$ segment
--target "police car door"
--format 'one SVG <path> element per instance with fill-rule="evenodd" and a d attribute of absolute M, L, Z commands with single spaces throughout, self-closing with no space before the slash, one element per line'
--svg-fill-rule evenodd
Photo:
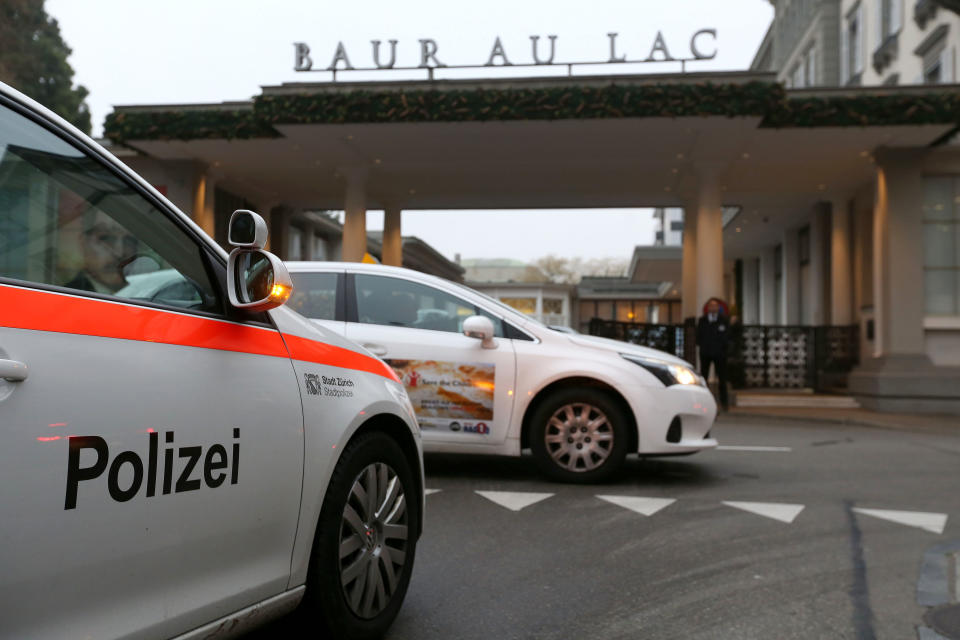
<path fill-rule="evenodd" d="M 462 324 L 466 318 L 483 312 L 476 305 L 443 290 L 404 278 L 356 273 L 347 275 L 347 337 L 361 344 L 391 365 L 404 383 L 417 414 L 425 444 L 433 442 L 435 451 L 445 444 L 495 445 L 505 441 L 513 407 L 515 375 L 515 357 L 512 341 L 502 337 L 502 327 L 497 331 L 496 348 L 483 348 L 480 340 L 462 334 Z"/>
<path fill-rule="evenodd" d="M 31 120 L 22 108 L 0 101 L 0 482 L 0 637 L 115 637 L 137 632 L 143 637 L 171 637 L 286 589 L 300 500 L 303 451 L 302 412 L 296 378 L 279 333 L 266 322 L 232 317 L 222 295 L 223 265 L 198 233 L 81 142 Z"/>

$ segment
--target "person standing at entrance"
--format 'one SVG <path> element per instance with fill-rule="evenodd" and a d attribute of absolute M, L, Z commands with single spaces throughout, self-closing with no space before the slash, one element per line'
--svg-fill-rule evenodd
<path fill-rule="evenodd" d="M 729 336 L 729 320 L 726 314 L 722 311 L 719 300 L 712 297 L 707 303 L 705 309 L 706 313 L 699 319 L 696 338 L 699 350 L 702 375 L 705 379 L 709 378 L 711 363 L 714 368 L 718 379 L 719 395 L 720 404 L 723 410 L 728 410 L 727 375 L 727 355 Z"/>

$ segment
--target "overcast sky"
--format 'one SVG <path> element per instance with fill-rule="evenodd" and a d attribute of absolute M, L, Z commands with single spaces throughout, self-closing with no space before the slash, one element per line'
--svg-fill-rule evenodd
<path fill-rule="evenodd" d="M 689 70 L 746 70 L 774 14 L 768 0 L 600 0 L 485 0 L 481 2 L 438 0 L 335 2 L 328 0 L 166 0 L 159 2 L 132 0 L 46 0 L 47 11 L 59 21 L 63 37 L 71 48 L 75 80 L 88 88 L 95 135 L 101 134 L 103 120 L 115 105 L 211 102 L 248 99 L 260 93 L 260 86 L 299 81 L 328 81 L 329 73 L 294 73 L 294 42 L 307 42 L 316 68 L 329 66 L 339 41 L 343 43 L 354 67 L 373 67 L 370 40 L 384 40 L 382 55 L 388 54 L 386 40 L 398 39 L 398 66 L 415 66 L 419 61 L 419 38 L 432 38 L 438 43 L 437 57 L 448 66 L 486 63 L 497 35 L 513 64 L 532 63 L 530 35 L 541 35 L 541 57 L 548 54 L 546 35 L 557 35 L 555 62 L 608 60 L 610 52 L 609 32 L 617 32 L 617 54 L 633 59 L 647 58 L 659 30 L 673 57 L 689 57 L 691 34 L 704 27 L 717 29 L 716 58 L 689 64 Z M 404 212 L 403 233 L 423 238 L 449 257 L 508 257 L 527 261 L 548 253 L 587 257 L 629 257 L 635 245 L 652 243 L 653 224 L 649 209 L 547 212 Z M 679 64 L 616 66 L 632 73 L 679 71 Z M 382 229 L 382 215 L 370 213 L 368 227 Z M 530 76 L 531 70 L 479 70 L 490 75 L 512 72 Z M 596 72 L 611 73 L 610 65 L 592 67 Z M 704 38 L 700 47 L 709 52 L 712 44 Z M 398 78 L 379 74 L 353 77 Z"/>

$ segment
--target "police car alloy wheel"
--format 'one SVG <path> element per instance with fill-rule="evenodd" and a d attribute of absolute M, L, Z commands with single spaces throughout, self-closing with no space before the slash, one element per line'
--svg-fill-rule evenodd
<path fill-rule="evenodd" d="M 555 394 L 546 400 L 533 414 L 530 441 L 535 460 L 542 471 L 551 478 L 568 482 L 596 482 L 607 480 L 621 468 L 627 452 L 627 422 L 624 411 L 606 393 L 591 389 L 568 389 Z"/>
<path fill-rule="evenodd" d="M 340 558 L 340 574 L 343 593 L 353 613 L 364 619 L 371 619 L 385 609 L 397 588 L 398 577 L 403 572 L 409 530 L 403 488 L 395 471 L 386 463 L 378 462 L 369 465 L 360 472 L 355 479 L 341 519 Z"/>
<path fill-rule="evenodd" d="M 320 518 L 308 582 L 308 593 L 302 613 L 308 618 L 316 616 L 323 629 L 336 638 L 377 638 L 385 632 L 397 614 L 408 586 L 414 561 L 419 505 L 413 472 L 402 451 L 393 439 L 381 432 L 370 432 L 348 445 L 332 477 Z"/>

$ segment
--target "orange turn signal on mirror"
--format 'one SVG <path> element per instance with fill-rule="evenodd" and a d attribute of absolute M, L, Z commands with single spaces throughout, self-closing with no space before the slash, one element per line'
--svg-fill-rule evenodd
<path fill-rule="evenodd" d="M 271 300 L 276 301 L 282 304 L 288 299 L 291 293 L 291 287 L 280 283 L 275 283 L 272 288 L 269 296 Z"/>

